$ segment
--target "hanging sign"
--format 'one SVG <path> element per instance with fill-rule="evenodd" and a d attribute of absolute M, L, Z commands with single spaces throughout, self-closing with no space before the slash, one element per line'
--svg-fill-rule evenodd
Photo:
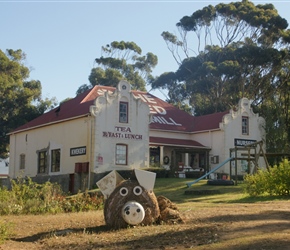
<path fill-rule="evenodd" d="M 256 140 L 252 140 L 242 139 L 235 138 L 234 141 L 234 145 L 237 146 L 245 146 L 252 143 L 256 142 Z"/>

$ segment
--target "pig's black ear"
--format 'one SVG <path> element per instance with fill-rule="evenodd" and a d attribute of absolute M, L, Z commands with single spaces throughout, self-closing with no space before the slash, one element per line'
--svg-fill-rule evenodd
<path fill-rule="evenodd" d="M 117 171 L 114 170 L 111 172 L 96 183 L 99 188 L 104 196 L 105 199 L 107 199 L 114 190 L 124 179 Z"/>
<path fill-rule="evenodd" d="M 135 169 L 135 175 L 137 179 L 137 180 L 142 187 L 149 192 L 152 192 L 154 188 L 156 177 L 156 173 L 151 172 L 143 170 Z"/>

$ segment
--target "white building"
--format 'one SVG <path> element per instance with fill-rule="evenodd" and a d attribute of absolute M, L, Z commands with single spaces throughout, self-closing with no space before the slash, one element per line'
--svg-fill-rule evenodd
<path fill-rule="evenodd" d="M 9 158 L 6 159 L 0 158 L 0 178 L 4 178 L 8 177 L 9 171 Z"/>
<path fill-rule="evenodd" d="M 151 94 L 139 91 L 132 91 L 130 86 L 126 81 L 121 81 L 116 88 L 104 86 L 96 86 L 90 90 L 62 104 L 58 107 L 29 122 L 10 133 L 10 161 L 9 176 L 13 178 L 19 176 L 29 176 L 41 182 L 48 180 L 60 182 L 65 190 L 70 190 L 71 192 L 88 187 L 92 187 L 98 179 L 110 170 L 130 170 L 136 168 L 145 168 L 152 164 L 171 169 L 173 174 L 180 164 L 200 175 L 200 170 L 204 173 L 229 157 L 229 149 L 240 143 L 246 143 L 256 141 L 265 141 L 264 119 L 251 110 L 249 100 L 245 99 L 240 100 L 237 110 L 196 117 L 178 109 Z M 218 171 L 229 173 L 230 164 L 221 167 Z M 240 166 L 238 170 L 241 175 L 245 170 Z"/>

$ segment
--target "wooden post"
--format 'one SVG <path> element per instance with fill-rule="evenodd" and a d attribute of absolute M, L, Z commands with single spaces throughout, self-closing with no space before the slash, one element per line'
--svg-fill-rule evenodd
<path fill-rule="evenodd" d="M 232 178 L 232 164 L 231 166 L 232 161 L 231 159 L 230 164 L 230 181 Z M 229 149 L 229 156 L 232 157 L 232 149 Z"/>
<path fill-rule="evenodd" d="M 174 148 L 172 152 L 171 156 L 172 154 L 171 167 L 171 172 L 174 177 L 176 177 L 175 174 L 176 170 L 177 172 L 178 165 L 177 167 L 176 154 L 175 150 Z"/>
<path fill-rule="evenodd" d="M 270 169 L 269 164 L 264 151 L 262 146 L 263 144 L 262 140 L 259 144 L 260 146 L 260 150 L 262 153 L 264 158 L 265 164 L 266 162 L 266 167 L 269 172 Z"/>
<path fill-rule="evenodd" d="M 250 174 L 250 167 L 251 159 L 250 161 L 251 156 L 251 152 L 249 151 L 251 150 L 249 146 L 248 148 L 248 154 L 247 165 L 248 163 L 247 173 Z"/>
<path fill-rule="evenodd" d="M 237 187 L 237 147 L 235 147 L 235 184 Z"/>

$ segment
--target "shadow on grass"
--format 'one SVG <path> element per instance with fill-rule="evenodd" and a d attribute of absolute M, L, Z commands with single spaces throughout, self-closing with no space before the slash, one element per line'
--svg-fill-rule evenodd
<path fill-rule="evenodd" d="M 252 249 L 288 249 L 290 242 L 290 238 L 277 238 L 281 232 L 288 233 L 290 216 L 290 211 L 277 211 L 267 210 L 259 213 L 245 214 L 239 213 L 234 215 L 228 214 L 223 215 L 216 213 L 209 217 L 203 219 L 201 223 L 198 223 L 195 217 L 189 223 L 182 226 L 178 225 L 164 228 L 161 226 L 135 228 L 136 233 L 126 229 L 119 230 L 114 232 L 104 225 L 87 228 L 70 228 L 48 232 L 43 232 L 20 238 L 10 239 L 15 241 L 30 242 L 34 242 L 46 238 L 50 238 L 77 233 L 81 235 L 83 233 L 94 234 L 89 240 L 77 238 L 76 240 L 69 239 L 63 242 L 55 242 L 44 243 L 50 245 L 42 245 L 43 250 L 53 249 L 54 244 L 59 244 L 56 249 L 157 249 L 176 248 L 181 249 L 205 247 L 201 249 L 219 249 L 228 250 L 235 249 L 239 250 Z M 169 198 L 176 203 L 190 202 L 225 203 L 253 203 L 263 201 L 271 201 L 284 199 L 288 200 L 290 197 L 248 197 L 243 194 L 243 184 L 236 186 L 211 186 L 206 184 L 206 179 L 189 188 L 186 185 L 189 179 L 175 179 L 169 179 L 157 180 L 154 191 L 156 195 L 163 195 Z M 235 246 L 231 245 L 223 244 L 223 239 L 218 236 L 223 233 L 224 235 L 230 233 L 253 235 L 257 234 L 257 238 L 252 238 L 246 241 L 239 242 L 235 240 Z M 185 195 L 184 192 L 191 189 L 194 190 L 219 190 L 221 194 L 207 196 Z M 225 222 L 229 223 L 234 222 L 250 222 L 241 227 L 231 228 L 224 228 Z M 99 234 L 111 232 L 108 239 L 100 240 Z M 254 221 L 267 221 L 267 223 L 254 225 L 250 223 Z M 264 232 L 271 232 L 273 235 L 273 239 L 268 239 L 269 235 L 263 236 Z M 157 231 L 154 235 L 147 233 L 141 234 L 145 231 Z M 221 243 L 221 248 L 214 248 L 216 245 L 211 243 Z"/>
<path fill-rule="evenodd" d="M 11 240 L 21 242 L 33 242 L 46 238 L 56 237 L 70 235 L 68 234 L 75 233 L 100 233 L 112 231 L 113 230 L 109 229 L 106 225 L 101 225 L 101 226 L 86 228 L 70 228 L 61 230 L 57 230 L 48 232 L 43 232 L 29 236 L 24 237 L 20 238 L 11 238 Z"/>
<path fill-rule="evenodd" d="M 80 240 L 80 237 L 75 240 L 69 240 L 61 242 L 50 242 L 49 245 L 42 245 L 42 249 L 52 249 L 57 243 L 57 249 L 162 249 L 171 248 L 186 249 L 204 247 L 201 249 L 220 249 L 227 250 L 236 249 L 240 250 L 253 249 L 288 249 L 290 242 L 290 238 L 274 238 L 269 241 L 268 236 L 263 237 L 263 233 L 268 232 L 272 232 L 274 236 L 282 232 L 288 232 L 289 228 L 290 211 L 264 211 L 258 214 L 251 214 L 221 215 L 215 214 L 209 218 L 205 218 L 202 223 L 186 225 L 184 227 L 176 226 L 167 227 L 166 230 L 161 230 L 162 226 L 142 227 L 133 228 L 133 230 L 122 229 L 117 231 L 110 230 L 105 226 L 92 227 L 84 229 L 80 228 L 75 229 L 71 228 L 48 233 L 42 233 L 23 238 L 14 239 L 15 241 L 30 242 L 38 241 L 44 237 L 65 236 L 71 233 L 80 233 L 85 232 L 93 235 L 90 240 Z M 219 236 L 230 232 L 239 235 L 256 235 L 256 238 L 252 238 L 246 241 L 238 242 L 234 248 Z M 223 226 L 225 222 L 250 222 L 250 224 L 243 224 L 243 226 L 234 228 L 226 228 Z M 98 240 L 98 234 L 112 231 L 111 238 L 106 240 Z M 143 229 L 156 231 L 155 234 L 146 233 L 142 234 Z M 254 221 L 267 221 L 267 223 L 253 225 L 251 222 Z M 220 243 L 221 248 L 215 248 L 213 243 Z M 132 233 L 134 229 L 137 233 Z"/>

